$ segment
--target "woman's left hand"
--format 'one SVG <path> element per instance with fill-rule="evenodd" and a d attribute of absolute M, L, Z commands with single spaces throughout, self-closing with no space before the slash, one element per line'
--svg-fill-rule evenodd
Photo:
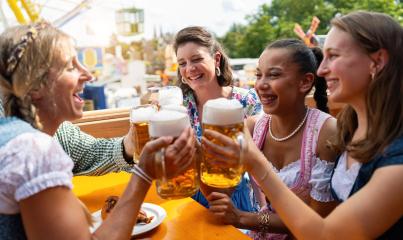
<path fill-rule="evenodd" d="M 240 223 L 240 217 L 241 211 L 234 206 L 231 199 L 225 194 L 223 193 L 216 192 L 212 192 L 207 198 L 208 201 L 210 206 L 209 211 L 213 213 L 221 222 L 225 224 L 229 224 L 234 226 L 238 226 Z"/>

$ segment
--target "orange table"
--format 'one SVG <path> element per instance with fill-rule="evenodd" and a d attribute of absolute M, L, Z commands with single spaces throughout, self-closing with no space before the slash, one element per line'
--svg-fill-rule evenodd
<path fill-rule="evenodd" d="M 251 239 L 232 226 L 223 225 L 216 222 L 214 218 L 207 210 L 192 199 L 188 198 L 177 200 L 165 200 L 160 198 L 156 193 L 154 184 L 147 194 L 145 201 L 159 205 L 166 210 L 167 216 L 159 227 L 151 231 L 136 237 L 136 239 L 209 239 L 218 239 L 222 240 L 229 239 Z M 105 199 L 111 195 L 121 195 L 130 177 L 128 173 L 113 173 L 100 177 L 73 177 L 74 193 L 84 202 L 91 212 L 99 210 L 102 206 Z"/>

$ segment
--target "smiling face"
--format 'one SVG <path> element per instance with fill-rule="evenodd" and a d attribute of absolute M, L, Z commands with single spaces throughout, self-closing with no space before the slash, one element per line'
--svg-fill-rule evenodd
<path fill-rule="evenodd" d="M 217 78 L 215 73 L 215 69 L 219 62 L 220 54 L 216 53 L 214 57 L 218 59 L 218 61 L 211 56 L 208 48 L 205 47 L 192 42 L 189 42 L 179 46 L 177 52 L 177 57 L 179 66 L 179 70 L 182 77 L 193 91 L 197 92 L 198 90 L 207 89 L 213 85 L 218 85 Z"/>
<path fill-rule="evenodd" d="M 267 49 L 260 56 L 257 70 L 255 88 L 260 98 L 265 113 L 270 114 L 274 114 L 292 109 L 293 109 L 297 102 L 302 101 L 303 103 L 304 93 L 301 89 L 300 80 L 305 77 L 299 70 L 299 66 L 291 61 L 290 60 L 290 50 L 283 48 L 273 48 Z"/>
<path fill-rule="evenodd" d="M 352 104 L 363 102 L 370 82 L 370 68 L 372 61 L 368 54 L 356 43 L 350 34 L 335 27 L 333 27 L 328 34 L 324 46 L 324 58 L 318 70 L 318 74 L 326 79 L 326 80 L 330 94 L 329 99 L 335 102 L 342 102 Z"/>
<path fill-rule="evenodd" d="M 49 116 L 61 121 L 71 121 L 82 117 L 83 111 L 84 101 L 79 97 L 79 93 L 83 92 L 85 82 L 91 80 L 92 78 L 91 74 L 79 62 L 76 55 L 76 52 L 72 44 L 66 44 L 61 47 L 60 53 L 56 57 L 57 59 L 49 70 L 48 76 L 51 87 L 42 97 L 43 100 L 51 103 L 54 107 L 53 112 L 54 116 Z M 53 113 L 49 112 L 48 115 Z"/>

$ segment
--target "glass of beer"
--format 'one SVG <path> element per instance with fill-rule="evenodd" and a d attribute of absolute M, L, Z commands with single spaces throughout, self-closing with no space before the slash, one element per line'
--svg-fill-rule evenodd
<path fill-rule="evenodd" d="M 158 102 L 160 106 L 167 105 L 182 105 L 183 103 L 183 95 L 182 91 L 179 87 L 175 86 L 164 86 L 166 87 L 161 87 L 159 90 L 158 98 Z"/>
<path fill-rule="evenodd" d="M 167 105 L 162 105 L 160 108 L 160 110 L 165 110 L 181 112 L 186 114 L 188 113 L 187 108 L 182 105 L 169 104 Z"/>
<path fill-rule="evenodd" d="M 203 130 L 208 129 L 217 131 L 237 141 L 241 146 L 241 155 L 234 161 L 220 161 L 210 154 L 204 151 L 200 167 L 201 171 L 201 181 L 209 186 L 217 188 L 228 188 L 236 186 L 240 182 L 243 171 L 242 162 L 242 150 L 244 137 L 243 133 L 244 129 L 244 115 L 243 108 L 239 101 L 234 99 L 230 100 L 223 98 L 217 98 L 219 99 L 210 100 L 205 103 L 203 107 L 202 126 Z M 205 136 L 208 140 L 218 145 L 222 145 L 218 140 Z"/>
<path fill-rule="evenodd" d="M 164 149 L 156 154 L 157 168 L 158 175 L 162 176 L 161 178 L 156 180 L 157 193 L 161 198 L 168 199 L 176 199 L 188 197 L 194 195 L 197 191 L 199 187 L 199 181 L 196 157 L 192 158 L 192 162 L 184 172 L 174 177 L 168 178 L 167 175 L 167 166 L 164 157 Z M 176 138 L 181 134 L 184 129 L 190 126 L 189 118 L 187 114 L 176 111 L 162 110 L 152 116 L 150 120 L 149 131 L 151 139 L 154 139 L 163 136 L 172 136 Z"/>
<path fill-rule="evenodd" d="M 150 140 L 148 127 L 149 125 L 149 120 L 152 115 L 157 112 L 157 108 L 155 105 L 148 104 L 142 105 L 132 108 L 130 115 L 130 125 L 132 132 L 132 141 L 134 145 L 133 161 L 137 164 L 142 150 L 145 144 Z"/>

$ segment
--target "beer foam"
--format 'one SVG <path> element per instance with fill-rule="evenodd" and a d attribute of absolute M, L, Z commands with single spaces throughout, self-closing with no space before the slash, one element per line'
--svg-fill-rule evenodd
<path fill-rule="evenodd" d="M 244 115 L 243 108 L 240 102 L 236 99 L 216 98 L 218 99 L 209 100 L 204 104 L 203 109 L 203 116 L 202 123 L 214 125 L 226 125 L 239 123 L 243 123 Z"/>
<path fill-rule="evenodd" d="M 183 103 L 183 95 L 182 91 L 179 87 L 173 86 L 168 86 L 160 88 L 159 92 L 158 101 L 160 106 L 167 105 L 182 105 Z"/>
<path fill-rule="evenodd" d="M 181 105 L 171 104 L 167 104 L 169 105 L 162 105 L 160 109 L 163 110 L 175 111 L 180 112 L 187 114 L 187 110 L 186 107 L 185 107 Z"/>
<path fill-rule="evenodd" d="M 157 112 L 157 109 L 154 107 L 150 107 L 152 106 L 148 107 L 133 109 L 131 110 L 130 119 L 131 122 L 133 123 L 144 122 L 148 122 L 151 116 Z"/>
<path fill-rule="evenodd" d="M 150 119 L 149 132 L 150 137 L 171 136 L 176 137 L 180 135 L 184 129 L 190 126 L 190 122 L 189 118 L 187 114 L 181 112 L 165 110 L 162 110 L 152 115 Z"/>

